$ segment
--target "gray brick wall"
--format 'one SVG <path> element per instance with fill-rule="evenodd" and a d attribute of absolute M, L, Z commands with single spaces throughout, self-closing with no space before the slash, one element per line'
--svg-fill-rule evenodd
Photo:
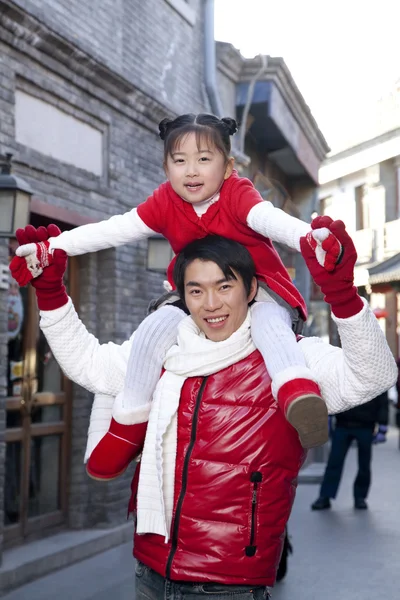
<path fill-rule="evenodd" d="M 16 0 L 16 4 L 58 33 L 69 40 L 154 97 L 159 99 L 177 112 L 199 111 L 204 102 L 202 87 L 202 38 L 200 34 L 202 26 L 201 0 L 192 0 L 191 5 L 196 12 L 196 23 L 193 27 L 164 0 L 97 0 L 95 4 L 90 0 Z"/>
<path fill-rule="evenodd" d="M 0 553 L 3 543 L 4 504 L 5 461 L 5 443 L 4 439 L 5 425 L 5 399 L 7 391 L 7 384 L 6 380 L 7 368 L 7 312 L 5 309 L 6 305 L 7 291 L 0 289 Z M 0 238 L 0 264 L 8 264 L 8 245 L 6 240 Z"/>
<path fill-rule="evenodd" d="M 201 14 L 201 0 L 193 0 L 191 4 L 197 12 L 196 26 L 192 27 L 164 0 L 98 0 L 95 11 L 90 0 L 19 0 L 13 4 L 26 11 L 26 15 L 13 11 L 0 14 L 0 151 L 13 150 L 15 157 L 14 170 L 30 183 L 37 198 L 48 205 L 76 211 L 96 221 L 128 210 L 142 201 L 164 180 L 162 165 L 162 143 L 157 134 L 157 122 L 167 113 L 204 110 Z M 123 342 L 145 316 L 148 302 L 162 293 L 162 276 L 145 272 L 147 243 L 141 243 L 79 258 L 80 296 L 80 315 L 87 328 L 102 341 Z M 15 92 L 17 88 L 55 105 L 68 113 L 93 125 L 104 132 L 104 175 L 99 177 L 15 143 Z M 83 460 L 92 395 L 75 385 L 72 412 L 71 455 L 69 486 L 69 526 L 75 528 L 121 523 L 126 513 L 132 469 L 119 479 L 106 484 L 90 480 L 86 475 Z M 0 290 L 0 496 L 3 492 L 4 454 L 2 442 L 4 431 L 4 413 L 1 400 L 5 396 L 4 379 L 6 345 L 4 333 L 6 315 L 4 294 Z M 52 50 L 54 32 L 74 45 L 62 47 L 61 42 Z M 0 262 L 8 253 L 0 242 Z M 98 64 L 102 65 L 102 76 L 98 75 Z M 4 520 L 0 514 L 0 532 Z"/>

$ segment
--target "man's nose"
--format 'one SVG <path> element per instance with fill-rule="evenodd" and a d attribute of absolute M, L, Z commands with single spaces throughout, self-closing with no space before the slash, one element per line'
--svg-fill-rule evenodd
<path fill-rule="evenodd" d="M 213 311 L 217 310 L 222 307 L 222 302 L 218 295 L 214 292 L 210 292 L 205 295 L 204 309 L 209 311 Z"/>

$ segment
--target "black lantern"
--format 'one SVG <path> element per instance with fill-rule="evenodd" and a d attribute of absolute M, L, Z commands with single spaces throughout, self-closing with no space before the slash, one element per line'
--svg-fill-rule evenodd
<path fill-rule="evenodd" d="M 162 235 L 155 235 L 148 238 L 147 257 L 147 270 L 157 272 L 164 273 L 165 275 L 168 266 L 174 256 L 174 253 L 168 241 Z"/>
<path fill-rule="evenodd" d="M 33 192 L 28 184 L 21 178 L 11 174 L 11 164 L 12 154 L 8 153 L 4 155 L 0 155 L 0 237 L 4 237 L 9 238 L 14 236 L 16 229 L 23 228 L 29 223 L 30 205 L 30 200 Z"/>

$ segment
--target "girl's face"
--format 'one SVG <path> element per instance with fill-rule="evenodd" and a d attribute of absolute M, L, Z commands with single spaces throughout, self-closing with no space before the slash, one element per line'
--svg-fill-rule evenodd
<path fill-rule="evenodd" d="M 167 177 L 176 193 L 187 202 L 196 204 L 207 200 L 216 194 L 224 181 L 232 174 L 234 159 L 230 158 L 227 163 L 222 153 L 215 146 L 211 146 L 202 140 L 199 148 L 197 145 L 196 134 L 192 132 L 184 135 L 168 157 L 164 166 Z"/>

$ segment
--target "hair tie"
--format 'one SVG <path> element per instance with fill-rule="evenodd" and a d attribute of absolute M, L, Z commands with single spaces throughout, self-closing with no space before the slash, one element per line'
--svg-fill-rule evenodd
<path fill-rule="evenodd" d="M 221 119 L 221 123 L 222 121 L 226 126 L 228 130 L 229 135 L 234 135 L 238 130 L 238 128 L 236 120 L 232 118 L 227 117 Z"/>

